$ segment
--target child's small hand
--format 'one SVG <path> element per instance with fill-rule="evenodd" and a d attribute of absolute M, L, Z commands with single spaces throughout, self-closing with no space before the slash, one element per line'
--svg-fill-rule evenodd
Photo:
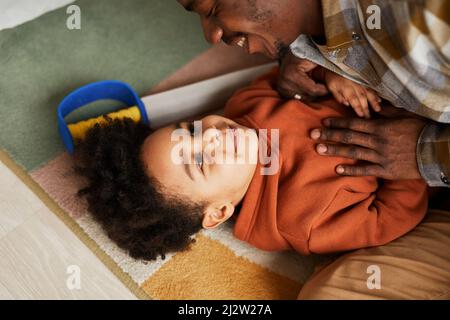
<path fill-rule="evenodd" d="M 338 102 L 347 106 L 351 106 L 360 118 L 361 117 L 370 118 L 369 104 L 376 113 L 382 110 L 380 104 L 381 100 L 373 90 L 364 87 L 333 72 L 327 70 L 325 76 L 325 82 L 328 88 Z"/>

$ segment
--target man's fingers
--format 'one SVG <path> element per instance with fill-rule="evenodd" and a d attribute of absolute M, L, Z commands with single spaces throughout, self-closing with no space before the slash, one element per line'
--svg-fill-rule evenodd
<path fill-rule="evenodd" d="M 306 74 L 298 74 L 297 81 L 297 86 L 305 93 L 310 96 L 317 97 L 324 96 L 328 94 L 329 92 L 326 86 L 322 84 L 317 83 Z"/>
<path fill-rule="evenodd" d="M 300 94 L 303 96 L 302 92 L 299 91 L 296 87 L 295 83 L 287 79 L 280 79 L 278 82 L 277 90 L 281 96 L 288 99 L 292 99 L 296 94 Z"/>
<path fill-rule="evenodd" d="M 316 150 L 319 154 L 323 155 L 334 156 L 338 156 L 356 160 L 368 161 L 373 163 L 377 163 L 381 162 L 381 157 L 376 151 L 366 148 L 356 146 L 352 145 L 351 146 L 347 145 L 333 145 L 320 144 L 316 146 Z"/>
<path fill-rule="evenodd" d="M 295 99 L 295 95 L 299 95 L 303 98 L 300 100 L 303 102 L 314 101 L 315 97 L 313 97 L 303 93 L 303 92 L 298 90 L 298 89 L 291 85 L 285 85 L 283 86 L 279 86 L 278 85 L 277 90 L 281 97 L 286 99 L 288 100 Z"/>
<path fill-rule="evenodd" d="M 381 178 L 386 178 L 387 176 L 382 166 L 378 165 L 353 166 L 349 165 L 338 165 L 336 168 L 336 173 L 340 175 L 349 176 L 373 176 Z"/>
<path fill-rule="evenodd" d="M 361 119 L 357 118 L 326 118 L 323 123 L 326 127 L 338 129 L 348 129 L 361 132 L 374 134 L 377 133 L 377 129 L 376 122 L 372 120 Z"/>
<path fill-rule="evenodd" d="M 295 77 L 288 78 L 282 77 L 279 79 L 277 89 L 282 96 L 288 98 L 293 98 L 296 94 L 300 94 L 305 97 L 311 98 L 312 97 L 318 97 L 323 96 L 328 94 L 328 89 L 322 84 L 317 83 L 306 74 L 296 74 Z"/>
<path fill-rule="evenodd" d="M 327 95 L 329 93 L 327 88 L 325 85 L 317 83 L 310 77 L 308 73 L 316 68 L 317 64 L 305 59 L 298 58 L 290 52 L 281 60 L 280 75 L 277 86 L 281 96 L 292 99 L 295 95 L 299 94 L 307 100 L 311 100 L 311 97 L 318 97 Z"/>
<path fill-rule="evenodd" d="M 293 90 L 289 89 L 285 86 L 279 86 L 277 89 L 281 97 L 288 99 L 292 99 L 295 95 L 296 94 L 298 94 L 299 93 L 295 93 Z"/>
<path fill-rule="evenodd" d="M 310 72 L 318 66 L 317 64 L 309 60 L 305 59 L 301 59 L 301 60 L 297 65 L 297 67 L 298 71 L 306 73 Z"/>
<path fill-rule="evenodd" d="M 357 145 L 373 149 L 379 149 L 382 144 L 378 136 L 359 132 L 347 129 L 336 129 L 322 128 L 320 129 L 315 129 L 311 131 L 310 136 L 315 140 L 320 140 L 340 143 Z"/>
<path fill-rule="evenodd" d="M 317 83 L 316 83 L 313 89 L 313 94 L 314 96 L 319 97 L 325 96 L 329 94 L 329 90 L 328 89 L 325 85 Z"/>

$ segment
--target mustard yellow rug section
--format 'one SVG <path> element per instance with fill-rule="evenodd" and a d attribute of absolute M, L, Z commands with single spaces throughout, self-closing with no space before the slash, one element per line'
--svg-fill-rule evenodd
<path fill-rule="evenodd" d="M 235 255 L 229 248 L 215 240 L 210 239 L 202 235 L 197 235 L 196 241 L 191 250 L 177 254 L 165 264 L 142 285 L 142 289 L 151 297 L 162 300 L 171 299 L 204 299 L 219 300 L 224 299 L 239 300 L 243 299 L 280 300 L 296 299 L 301 287 L 301 284 L 270 271 L 242 257 Z"/>

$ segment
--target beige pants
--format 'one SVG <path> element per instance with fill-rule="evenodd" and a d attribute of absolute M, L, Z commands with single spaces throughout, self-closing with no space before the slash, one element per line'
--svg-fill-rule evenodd
<path fill-rule="evenodd" d="M 335 261 L 316 272 L 304 286 L 299 294 L 298 299 L 450 299 L 450 212 L 432 210 L 421 224 L 408 234 L 384 246 L 358 250 L 344 255 Z"/>

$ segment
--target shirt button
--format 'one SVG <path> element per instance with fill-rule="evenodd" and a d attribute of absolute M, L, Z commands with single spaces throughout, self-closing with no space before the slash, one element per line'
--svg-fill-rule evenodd
<path fill-rule="evenodd" d="M 354 32 L 352 32 L 352 39 L 356 41 L 358 41 L 362 38 L 361 37 L 358 33 Z"/>
<path fill-rule="evenodd" d="M 328 54 L 332 57 L 335 58 L 336 58 L 340 51 L 340 49 L 337 49 L 332 51 Z"/>
<path fill-rule="evenodd" d="M 441 180 L 444 184 L 449 185 L 450 185 L 450 180 L 442 171 L 441 174 Z"/>

